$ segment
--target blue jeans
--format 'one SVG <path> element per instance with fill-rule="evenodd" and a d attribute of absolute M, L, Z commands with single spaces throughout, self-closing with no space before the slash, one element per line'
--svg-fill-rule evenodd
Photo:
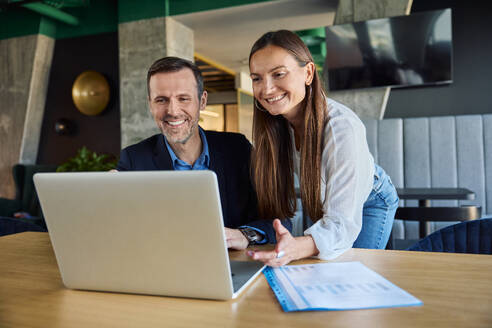
<path fill-rule="evenodd" d="M 390 178 L 381 167 L 375 165 L 374 181 L 372 190 L 363 207 L 362 220 L 362 228 L 360 234 L 352 246 L 358 248 L 384 249 L 389 239 L 393 224 L 395 213 L 398 206 L 399 198 Z"/>

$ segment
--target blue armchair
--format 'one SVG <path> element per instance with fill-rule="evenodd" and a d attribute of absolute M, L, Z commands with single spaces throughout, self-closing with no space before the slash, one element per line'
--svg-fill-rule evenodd
<path fill-rule="evenodd" d="M 422 239 L 406 250 L 416 251 L 439 252 L 467 253 L 480 254 L 492 254 L 492 218 L 484 218 L 479 220 L 467 221 L 446 227 L 435 232 Z"/>

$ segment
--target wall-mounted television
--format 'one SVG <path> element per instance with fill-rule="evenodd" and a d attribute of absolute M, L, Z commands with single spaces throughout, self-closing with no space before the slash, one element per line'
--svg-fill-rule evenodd
<path fill-rule="evenodd" d="M 410 15 L 379 19 L 326 27 L 326 56 L 323 69 L 323 73 L 328 89 L 332 91 L 339 90 L 388 86 L 395 87 L 405 87 L 423 85 L 448 84 L 452 82 L 452 38 L 451 9 L 415 13 Z"/>

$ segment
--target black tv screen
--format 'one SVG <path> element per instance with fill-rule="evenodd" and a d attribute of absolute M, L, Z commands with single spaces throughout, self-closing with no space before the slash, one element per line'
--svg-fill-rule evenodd
<path fill-rule="evenodd" d="M 386 86 L 397 87 L 404 87 L 422 85 L 452 83 L 452 42 L 451 9 L 440 10 L 417 13 L 406 16 L 400 16 L 326 27 L 326 56 L 324 66 L 324 76 L 329 90 L 342 90 L 358 88 L 366 88 Z"/>

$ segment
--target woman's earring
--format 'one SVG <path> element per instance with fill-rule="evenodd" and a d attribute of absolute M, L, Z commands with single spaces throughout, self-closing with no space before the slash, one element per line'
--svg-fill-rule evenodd
<path fill-rule="evenodd" d="M 254 98 L 254 103 L 256 108 L 259 110 L 263 112 L 267 112 L 266 108 L 265 110 L 264 107 L 256 100 L 258 99 Z"/>

